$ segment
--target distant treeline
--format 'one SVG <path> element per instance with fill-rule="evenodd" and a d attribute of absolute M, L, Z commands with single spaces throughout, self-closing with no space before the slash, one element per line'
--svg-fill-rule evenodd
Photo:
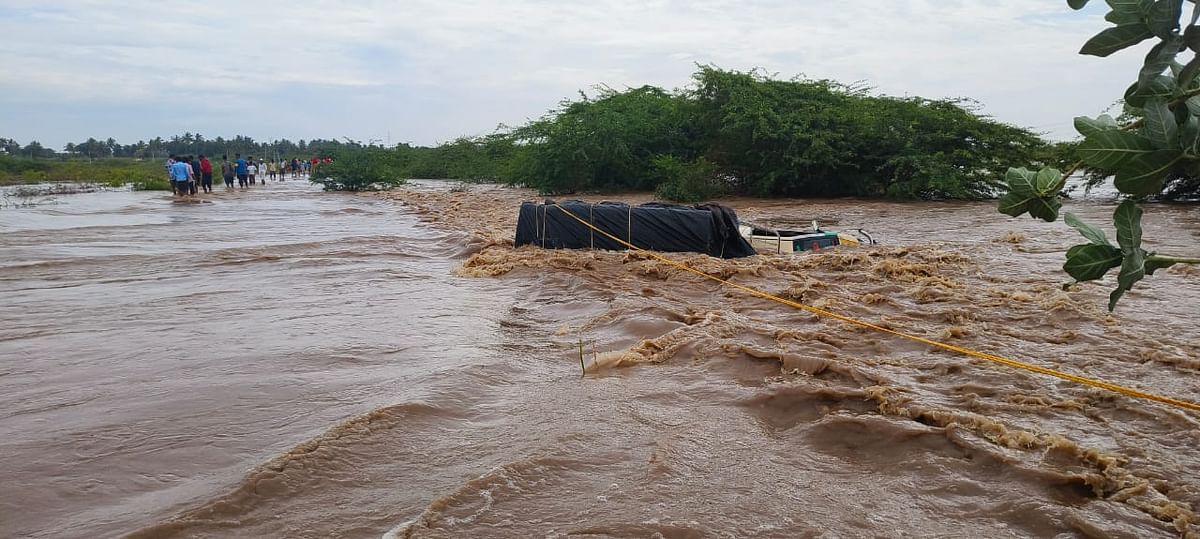
<path fill-rule="evenodd" d="M 668 199 L 693 201 L 727 193 L 761 196 L 939 198 L 975 199 L 1000 195 L 1003 174 L 1012 164 L 1057 163 L 1069 157 L 1062 145 L 1048 143 L 1036 134 L 978 114 L 970 101 L 878 96 L 863 88 L 825 80 L 781 80 L 756 72 L 740 72 L 700 66 L 689 88 L 670 91 L 650 86 L 618 91 L 603 86 L 595 94 L 564 101 L 544 117 L 482 137 L 458 139 L 432 148 L 404 144 L 391 148 L 332 140 L 258 142 L 248 137 L 207 139 L 194 133 L 126 145 L 92 139 L 63 148 L 71 158 L 127 157 L 160 159 L 170 153 L 296 157 L 333 155 L 340 160 L 366 159 L 375 163 L 359 170 L 386 168 L 388 177 L 482 180 L 534 187 L 547 194 L 598 191 L 654 190 Z M 63 155 L 22 146 L 0 139 L 0 154 L 47 157 Z"/>
<path fill-rule="evenodd" d="M 84 141 L 69 143 L 60 151 L 45 147 L 36 140 L 24 145 L 13 139 L 0 138 L 0 154 L 18 158 L 41 159 L 100 159 L 107 158 L 164 159 L 171 154 L 219 156 L 225 154 L 261 157 L 265 159 L 298 157 L 302 158 L 328 153 L 347 145 L 357 145 L 357 142 L 318 139 L 293 141 L 286 139 L 263 142 L 241 135 L 228 139 L 221 137 L 209 138 L 189 132 L 166 139 L 159 137 L 130 144 L 122 144 L 111 137 L 101 141 L 91 137 Z"/>

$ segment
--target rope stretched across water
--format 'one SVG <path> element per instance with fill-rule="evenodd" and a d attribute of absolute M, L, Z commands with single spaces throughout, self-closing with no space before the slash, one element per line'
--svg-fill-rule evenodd
<path fill-rule="evenodd" d="M 1165 404 L 1187 410 L 1200 412 L 1200 404 L 1193 402 L 1155 394 L 1099 380 L 1072 374 L 996 355 L 969 349 L 890 329 L 868 322 L 787 299 L 711 275 L 653 252 L 640 248 L 605 231 L 582 219 L 555 202 L 554 206 L 581 224 L 631 250 L 645 253 L 659 261 L 688 272 L 742 291 L 756 297 L 779 303 L 823 317 L 838 320 L 847 324 L 864 328 L 945 350 L 1026 371 L 1057 378 L 1078 384 L 1105 390 L 1126 396 Z"/>

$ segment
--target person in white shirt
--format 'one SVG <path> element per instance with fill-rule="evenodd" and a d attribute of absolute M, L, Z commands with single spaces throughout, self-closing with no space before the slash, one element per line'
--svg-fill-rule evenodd
<path fill-rule="evenodd" d="M 251 185 L 255 185 L 255 179 L 258 167 L 251 158 L 250 164 L 248 166 L 248 178 Z"/>

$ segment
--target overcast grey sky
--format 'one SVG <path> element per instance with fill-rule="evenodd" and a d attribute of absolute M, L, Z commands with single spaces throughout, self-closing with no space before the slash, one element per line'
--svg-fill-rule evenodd
<path fill-rule="evenodd" d="M 539 116 L 562 99 L 600 83 L 616 88 L 649 84 L 672 88 L 688 85 L 697 62 L 741 71 L 756 67 L 781 75 L 865 82 L 883 94 L 976 98 L 993 117 L 1062 139 L 1072 138 L 1071 117 L 1098 114 L 1111 105 L 1136 75 L 1145 46 L 1123 51 L 1106 60 L 1075 54 L 1086 39 L 1106 26 L 1098 7 L 1074 13 L 1063 0 L 587 0 L 394 0 L 102 1 L 0 0 L 0 136 L 60 148 L 67 142 L 112 136 L 123 143 L 192 131 L 211 137 L 243 134 L 260 139 L 340 138 L 433 144 L 459 136 L 486 134 L 502 123 L 512 125 Z"/>

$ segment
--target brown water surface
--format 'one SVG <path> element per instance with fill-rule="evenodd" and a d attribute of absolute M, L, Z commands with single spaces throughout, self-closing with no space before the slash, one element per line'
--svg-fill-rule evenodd
<path fill-rule="evenodd" d="M 0 212 L 0 514 L 0 536 L 283 537 L 924 537 L 1200 537 L 1200 426 L 1195 415 L 973 360 L 828 321 L 724 288 L 638 254 L 511 248 L 517 204 L 532 192 L 486 187 L 451 193 L 448 184 L 426 182 L 386 196 L 322 194 L 293 184 L 212 196 L 207 204 L 174 204 L 158 193 L 101 193 L 61 199 L 59 205 Z M 1004 218 L 991 203 L 730 200 L 744 220 L 783 226 L 818 220 L 832 229 L 868 228 L 882 243 L 874 248 L 726 261 L 693 255 L 671 256 L 736 282 L 915 334 L 1185 399 L 1200 396 L 1200 270 L 1174 267 L 1139 284 L 1111 317 L 1104 309 L 1112 278 L 1063 291 L 1062 252 L 1081 239 L 1065 225 Z M 1200 208 L 1156 205 L 1147 212 L 1148 248 L 1194 254 L 1200 237 Z M 1067 208 L 1096 223 L 1106 223 L 1111 202 L 1072 202 Z"/>

